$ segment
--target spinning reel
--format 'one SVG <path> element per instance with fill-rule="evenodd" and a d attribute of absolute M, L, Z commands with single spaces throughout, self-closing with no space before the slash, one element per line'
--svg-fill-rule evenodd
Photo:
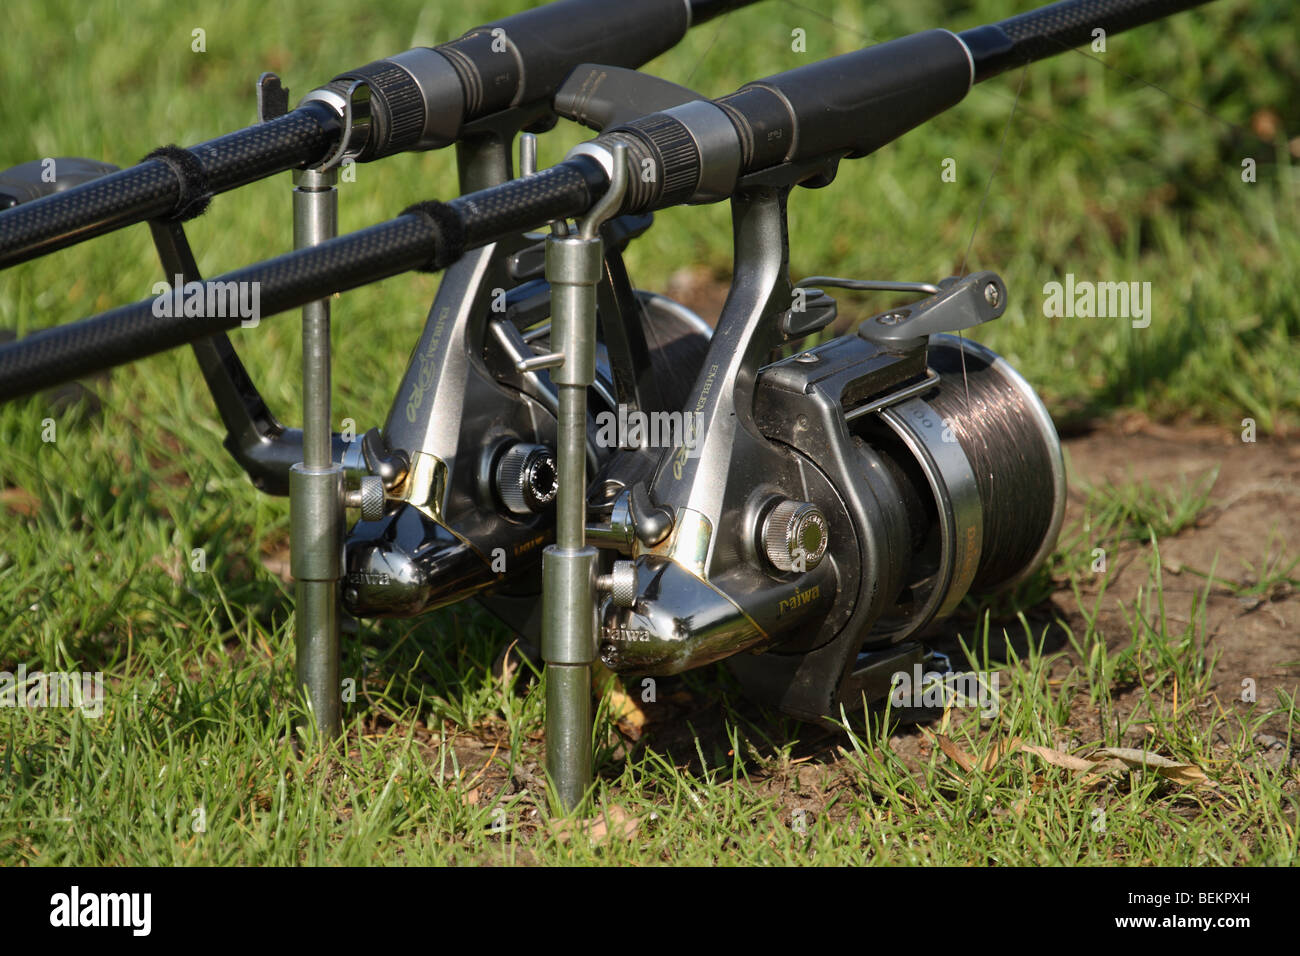
<path fill-rule="evenodd" d="M 223 331 L 191 343 L 227 431 L 226 446 L 260 490 L 287 495 L 296 481 L 295 536 L 326 543 L 294 571 L 313 596 L 299 595 L 299 659 L 336 659 L 335 581 L 343 609 L 358 617 L 410 616 L 476 595 L 515 629 L 539 633 L 540 555 L 555 525 L 557 389 L 541 356 L 550 352 L 550 289 L 543 275 L 545 236 L 510 231 L 451 266 L 443 280 L 384 426 L 351 441 L 327 428 L 328 311 L 319 301 L 304 306 L 315 344 L 303 350 L 319 359 L 303 376 L 311 428 L 286 429 L 268 409 Z M 290 110 L 288 92 L 272 73 L 258 79 L 259 125 L 187 151 L 169 147 L 129 170 L 67 158 L 58 160 L 59 181 L 50 183 L 40 162 L 16 168 L 0 176 L 0 203 L 14 207 L 0 231 L 0 266 L 148 217 L 167 277 L 201 280 L 180 219 L 196 212 L 184 198 L 200 186 L 207 195 L 300 163 L 310 168 L 295 174 L 295 233 L 302 227 L 308 245 L 333 237 L 334 171 L 343 160 L 372 161 L 398 152 L 456 146 L 462 192 L 473 192 L 512 180 L 511 144 L 523 130 L 545 131 L 556 123 L 555 90 L 585 58 L 634 67 L 675 44 L 688 29 L 753 0 L 722 4 L 707 0 L 649 0 L 616 10 L 596 0 L 566 0 L 485 25 L 435 49 L 419 48 L 341 74 Z M 600 323 L 592 412 L 655 411 L 679 406 L 703 354 L 711 330 L 696 314 L 662 296 L 632 288 L 621 254 L 654 221 L 651 214 L 620 216 L 602 227 L 603 267 L 596 294 Z M 341 568 L 331 559 L 329 542 L 341 529 L 338 487 L 360 518 L 347 537 Z M 520 138 L 522 175 L 535 172 L 535 139 L 527 132 Z M 586 452 L 593 471 L 610 457 L 591 426 Z M 326 669 L 306 683 L 322 701 L 334 679 Z M 76 186 L 78 201 L 57 194 Z"/>
<path fill-rule="evenodd" d="M 649 476 L 606 482 L 593 490 L 591 506 L 602 520 L 588 529 L 591 537 L 633 558 L 622 573 L 636 586 L 604 600 L 600 610 L 600 660 L 620 673 L 671 674 L 725 658 L 750 695 L 803 718 L 837 717 L 841 708 L 884 697 L 892 674 L 926 658 L 917 638 L 928 624 L 949 614 L 967 593 L 989 593 L 1031 575 L 1051 550 L 1062 522 L 1066 488 L 1060 447 L 1051 419 L 1032 388 L 998 355 L 951 334 L 999 317 L 1006 306 L 1002 280 L 988 271 L 929 285 L 814 279 L 820 286 L 931 292 L 928 299 L 869 318 L 854 332 L 770 364 L 771 351 L 825 327 L 836 315 L 835 304 L 822 289 L 794 288 L 787 277 L 786 200 L 789 186 L 760 185 L 733 198 L 738 276 L 688 405 L 704 419 L 698 446 L 665 450 Z M 672 516 L 671 531 L 652 534 L 621 515 L 646 513 L 645 501 Z"/>

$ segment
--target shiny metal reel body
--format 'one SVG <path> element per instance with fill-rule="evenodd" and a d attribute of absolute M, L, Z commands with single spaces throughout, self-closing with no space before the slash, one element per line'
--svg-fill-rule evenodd
<path fill-rule="evenodd" d="M 550 287 L 543 276 L 545 239 L 537 235 L 523 235 L 470 252 L 447 270 L 382 429 L 383 448 L 408 459 L 411 467 L 389 490 L 388 512 L 379 520 L 358 522 L 347 536 L 343 606 L 355 616 L 410 616 L 481 594 L 485 604 L 515 630 L 536 636 L 540 630 L 540 558 L 555 529 L 554 501 L 519 492 L 512 457 L 531 449 L 557 452 L 561 384 L 538 358 L 552 351 Z M 623 407 L 657 409 L 677 400 L 706 348 L 709 328 L 688 310 L 664 297 L 633 290 L 621 260 L 622 249 L 650 225 L 651 216 L 611 220 L 602 230 L 604 253 L 594 291 L 600 324 L 585 441 L 588 474 L 595 474 L 614 450 L 597 443 L 594 415 Z M 459 145 L 464 189 L 486 180 L 509 179 L 509 155 L 491 138 Z M 673 388 L 673 369 L 683 384 Z"/>

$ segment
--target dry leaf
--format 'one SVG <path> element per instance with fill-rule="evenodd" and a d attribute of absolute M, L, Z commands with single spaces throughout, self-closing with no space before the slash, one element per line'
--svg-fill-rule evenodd
<path fill-rule="evenodd" d="M 1076 771 L 1096 771 L 1096 765 L 1087 760 L 1046 747 L 1021 742 L 1019 746 L 1021 750 L 1037 755 L 1052 765 Z"/>
<path fill-rule="evenodd" d="M 647 715 L 635 698 L 627 693 L 618 675 L 598 663 L 592 667 L 592 683 L 593 691 L 607 702 L 609 715 L 618 724 L 621 731 L 634 740 L 639 739 L 648 719 Z"/>
<path fill-rule="evenodd" d="M 614 686 L 607 695 L 610 716 L 618 722 L 628 724 L 638 729 L 642 728 L 647 722 L 647 716 L 638 703 L 619 686 Z"/>
<path fill-rule="evenodd" d="M 1049 747 L 1025 743 L 1014 737 L 996 743 L 978 762 L 979 769 L 984 772 L 992 770 L 1000 759 L 1008 753 L 1022 751 L 1036 755 L 1052 765 L 1085 774 L 1081 782 L 1086 786 L 1096 784 L 1108 774 L 1136 768 L 1154 770 L 1160 775 L 1179 783 L 1190 785 L 1216 786 L 1201 769 L 1191 764 L 1181 763 L 1148 751 L 1125 748 L 1103 748 L 1083 757 L 1072 755 Z M 925 735 L 947 756 L 968 773 L 975 769 L 977 761 L 947 736 L 925 730 Z"/>
<path fill-rule="evenodd" d="M 468 806 L 473 806 L 478 804 L 480 797 L 480 788 L 476 787 L 462 795 L 462 804 Z"/>
<path fill-rule="evenodd" d="M 1200 768 L 1190 764 L 1178 762 L 1154 753 L 1138 749 L 1122 748 L 1103 748 L 1090 756 L 1106 762 L 1115 761 L 1128 768 L 1153 769 L 1162 776 L 1183 784 L 1212 786 L 1216 786 Z"/>
<path fill-rule="evenodd" d="M 16 487 L 10 487 L 0 490 L 0 503 L 8 510 L 16 514 L 27 516 L 33 516 L 39 511 L 40 500 L 37 496 L 22 488 Z"/>
<path fill-rule="evenodd" d="M 984 756 L 981 762 L 981 771 L 990 772 L 1005 754 L 1016 752 L 1022 746 L 1019 737 L 1013 737 L 1009 739 L 999 740 Z"/>
<path fill-rule="evenodd" d="M 1130 769 L 1129 765 L 1122 761 L 1114 758 L 1107 758 L 1102 755 L 1092 754 L 1088 759 L 1094 761 L 1092 765 L 1092 774 L 1107 774 L 1120 772 L 1124 772 Z"/>
<path fill-rule="evenodd" d="M 974 759 L 944 734 L 932 734 L 933 739 L 944 753 L 961 767 L 964 771 L 969 772 L 975 767 Z"/>
<path fill-rule="evenodd" d="M 576 832 L 585 834 L 593 844 L 599 844 L 614 840 L 630 841 L 634 836 L 640 822 L 639 818 L 633 817 L 617 805 L 610 805 L 598 816 L 580 821 L 562 820 L 555 821 L 552 825 L 553 832 L 560 842 L 568 842 Z"/>
<path fill-rule="evenodd" d="M 978 761 L 947 736 L 924 729 L 925 735 L 941 749 L 943 753 L 955 762 L 965 771 L 969 773 L 978 767 L 982 772 L 990 772 L 1005 754 L 1014 752 L 1021 747 L 1020 739 L 1016 737 L 999 741 Z"/>

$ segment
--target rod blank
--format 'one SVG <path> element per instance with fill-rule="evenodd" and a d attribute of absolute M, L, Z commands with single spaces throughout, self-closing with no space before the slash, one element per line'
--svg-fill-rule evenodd
<path fill-rule="evenodd" d="M 1205 4 L 1210 0 L 1064 0 L 998 22 L 965 31 L 958 35 L 972 51 L 976 83 L 1022 65 L 1043 59 L 1091 42 L 1097 29 L 1111 35 Z"/>
<path fill-rule="evenodd" d="M 0 214 L 0 270 L 140 221 L 172 217 L 182 196 L 184 178 L 175 165 L 152 158 L 131 167 L 15 207 Z M 189 151 L 198 163 L 208 193 L 226 191 L 298 165 L 319 161 L 337 138 L 340 128 L 338 118 L 323 104 L 311 102 L 282 117 L 194 146 Z"/>
<path fill-rule="evenodd" d="M 195 300 L 184 291 L 148 298 L 81 321 L 44 330 L 0 347 L 0 402 L 238 327 L 246 317 L 227 307 L 209 309 L 207 296 L 256 289 L 259 317 L 272 315 L 406 271 L 443 268 L 467 251 L 516 232 L 586 212 L 609 185 L 603 168 L 591 158 L 578 157 L 534 175 L 446 202 L 421 204 L 394 219 L 216 277 L 205 282 L 203 314 L 185 315 L 184 302 Z"/>

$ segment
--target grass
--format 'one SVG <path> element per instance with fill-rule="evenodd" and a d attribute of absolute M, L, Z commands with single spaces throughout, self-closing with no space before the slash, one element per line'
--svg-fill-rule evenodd
<path fill-rule="evenodd" d="M 1211 505 L 1207 484 L 1092 488 L 1084 522 L 1067 530 L 1038 589 L 1072 589 L 1085 625 L 1050 646 L 1039 624 L 987 614 L 963 629 L 973 666 L 1002 673 L 1002 706 L 991 720 L 955 707 L 926 729 L 977 760 L 968 772 L 925 733 L 878 714 L 832 733 L 750 708 L 720 667 L 665 683 L 645 711 L 675 733 L 631 743 L 606 703 L 596 727 L 599 780 L 592 799 L 612 830 L 636 820 L 632 838 L 554 827 L 542 785 L 541 684 L 503 684 L 491 666 L 504 637 L 475 606 L 457 607 L 408 622 L 369 623 L 347 646 L 344 671 L 358 682 L 344 745 L 323 755 L 297 747 L 290 591 L 262 562 L 287 542 L 287 503 L 256 494 L 221 448 L 221 431 L 186 352 L 151 358 L 91 384 L 104 408 L 54 407 L 41 397 L 0 407 L 0 669 L 103 671 L 109 684 L 105 714 L 0 708 L 0 864 L 725 863 L 1290 863 L 1297 854 L 1295 775 L 1266 762 L 1252 743 L 1261 726 L 1300 727 L 1295 700 L 1283 692 L 1245 708 L 1210 696 L 1205 614 L 1174 622 L 1164 608 L 1159 547 Z M 1111 39 L 1106 55 L 1069 54 L 978 86 L 964 104 L 870 158 L 844 164 L 833 186 L 792 196 L 792 271 L 932 281 L 965 267 L 997 269 L 1011 290 L 1007 315 L 974 336 L 1007 355 L 1066 425 L 1132 408 L 1164 421 L 1198 420 L 1235 434 L 1250 417 L 1264 436 L 1288 434 L 1300 413 L 1298 177 L 1287 137 L 1300 128 L 1295 14 L 1289 4 L 1225 0 L 1160 27 Z M 128 163 L 163 142 L 195 143 L 252 121 L 254 77 L 275 68 L 298 95 L 344 68 L 420 43 L 437 42 L 519 5 L 508 0 L 457 6 L 400 0 L 378 7 L 287 0 L 273 14 L 250 2 L 55 2 L 3 6 L 0 31 L 24 44 L 0 62 L 0 89 L 41 93 L 0 97 L 0 166 L 68 153 Z M 807 61 L 934 25 L 963 29 L 1029 6 L 1004 1 L 801 4 L 771 0 L 697 30 L 649 69 L 712 95 Z M 24 333 L 147 296 L 159 272 L 142 225 L 7 271 L 0 280 L 0 325 Z M 350 293 L 336 305 L 336 416 L 377 424 L 437 281 L 409 275 Z M 221 197 L 189 231 L 205 275 L 264 258 L 291 246 L 287 175 Z M 630 253 L 640 285 L 661 290 L 683 268 L 725 278 L 731 263 L 725 206 L 668 211 Z M 454 157 L 445 151 L 364 165 L 341 193 L 341 229 L 361 228 L 418 200 L 452 193 Z M 1023 751 L 979 761 L 1013 738 L 1074 752 L 1135 744 L 1204 769 L 1217 787 L 1189 787 L 1144 770 L 1089 779 Z M 1151 281 L 1155 311 L 1149 329 L 1122 320 L 1045 318 L 1042 287 L 1068 274 L 1097 281 Z M 298 421 L 296 321 L 285 315 L 235 340 L 273 410 Z M 1106 638 L 1099 611 L 1108 591 L 1090 570 L 1091 548 L 1124 549 L 1151 563 L 1148 584 L 1125 605 L 1125 639 Z M 1280 550 L 1261 563 L 1258 582 L 1294 584 L 1294 554 Z M 582 133 L 562 128 L 542 139 L 540 163 L 554 162 Z M 843 311 L 862 317 L 887 303 L 844 296 Z M 1241 182 L 1241 158 L 1257 159 L 1257 182 Z M 790 50 L 794 27 L 807 30 L 807 55 Z M 207 53 L 190 51 L 195 27 L 207 30 Z M 956 160 L 957 182 L 940 180 L 943 159 Z"/>

